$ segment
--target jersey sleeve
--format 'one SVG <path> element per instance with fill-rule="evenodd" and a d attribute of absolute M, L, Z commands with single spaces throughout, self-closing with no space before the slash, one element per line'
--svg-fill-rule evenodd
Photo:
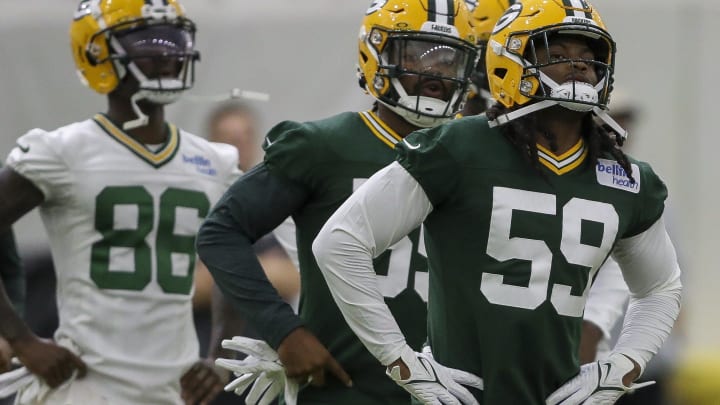
<path fill-rule="evenodd" d="M 301 184 L 312 186 L 315 182 L 316 175 L 315 171 L 323 153 L 321 144 L 316 138 L 313 131 L 305 124 L 289 121 L 285 121 L 272 128 L 265 139 L 264 148 L 266 154 L 264 160 L 265 165 L 271 173 Z"/>
<path fill-rule="evenodd" d="M 421 186 L 427 195 L 433 206 L 437 206 L 441 204 L 458 184 L 459 164 L 451 154 L 446 146 L 449 134 L 444 125 L 430 130 L 421 130 L 412 133 L 396 145 L 396 150 L 398 154 L 397 160 L 415 179 Z"/>
<path fill-rule="evenodd" d="M 600 269 L 588 295 L 583 319 L 596 325 L 603 333 L 605 339 L 610 339 L 612 330 L 624 314 L 629 296 L 629 291 L 619 266 L 615 260 L 609 257 Z"/>
<path fill-rule="evenodd" d="M 636 219 L 633 223 L 633 225 L 623 237 L 631 237 L 639 234 L 645 231 L 655 224 L 662 215 L 664 211 L 665 201 L 668 195 L 667 189 L 665 184 L 647 163 L 638 162 L 636 167 L 639 167 L 640 187 L 641 186 L 639 203 L 636 207 Z"/>
<path fill-rule="evenodd" d="M 62 155 L 62 132 L 49 132 L 39 129 L 33 129 L 18 139 L 16 146 L 10 153 L 7 160 L 7 165 L 15 171 L 33 183 L 43 194 L 46 202 L 63 198 L 70 188 L 71 180 L 71 173 Z"/>

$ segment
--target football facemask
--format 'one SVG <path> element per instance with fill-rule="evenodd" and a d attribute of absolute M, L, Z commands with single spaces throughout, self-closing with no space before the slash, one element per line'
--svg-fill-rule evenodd
<path fill-rule="evenodd" d="M 375 85 L 382 87 L 387 79 L 391 86 L 390 97 L 394 102 L 380 100 L 385 104 L 412 124 L 421 127 L 433 126 L 439 121 L 451 118 L 460 107 L 469 77 L 469 67 L 475 55 L 473 50 L 458 41 L 450 40 L 440 42 L 435 38 L 391 36 L 386 47 L 380 55 L 380 68 L 383 73 L 378 73 Z"/>
<path fill-rule="evenodd" d="M 139 91 L 144 93 L 144 99 L 157 104 L 168 104 L 177 100 L 183 91 L 191 87 L 194 73 L 193 68 L 193 63 L 198 57 L 197 52 L 193 50 L 193 43 L 192 34 L 183 28 L 167 24 L 160 24 L 121 33 L 116 36 L 117 40 L 111 40 L 111 45 L 116 53 L 110 57 L 120 61 L 123 66 L 138 81 Z"/>

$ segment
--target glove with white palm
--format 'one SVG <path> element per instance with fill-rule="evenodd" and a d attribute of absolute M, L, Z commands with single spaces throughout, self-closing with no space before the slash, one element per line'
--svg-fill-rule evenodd
<path fill-rule="evenodd" d="M 580 370 L 579 374 L 564 384 L 546 399 L 546 405 L 557 405 L 596 404 L 600 405 L 613 404 L 625 393 L 654 384 L 656 382 L 652 381 L 639 384 L 632 384 L 628 387 L 623 384 L 623 377 L 635 368 L 633 362 L 627 357 L 619 353 L 613 353 L 607 359 L 583 365 Z"/>
<path fill-rule="evenodd" d="M 235 336 L 232 340 L 222 340 L 222 347 L 240 352 L 249 355 L 242 360 L 216 358 L 216 365 L 232 371 L 237 378 L 224 387 L 225 391 L 234 391 L 239 396 L 251 386 L 245 401 L 247 405 L 266 405 L 271 403 L 282 391 L 286 405 L 295 405 L 297 401 L 297 396 L 299 389 L 298 383 L 292 379 L 288 379 L 283 366 L 280 362 L 277 352 L 270 347 L 266 342 L 239 336 Z"/>
<path fill-rule="evenodd" d="M 386 374 L 423 404 L 440 405 L 438 404 L 457 405 L 463 404 L 470 405 L 478 405 L 478 401 L 474 397 L 463 385 L 469 386 L 481 390 L 483 389 L 483 380 L 471 373 L 464 371 L 443 366 L 434 360 L 431 353 L 417 353 L 408 346 L 403 350 L 400 358 L 410 371 L 410 376 L 406 379 L 402 379 L 400 366 L 394 366 L 386 371 Z"/>

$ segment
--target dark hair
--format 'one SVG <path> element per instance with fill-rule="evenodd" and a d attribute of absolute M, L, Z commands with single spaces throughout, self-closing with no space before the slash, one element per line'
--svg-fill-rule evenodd
<path fill-rule="evenodd" d="M 557 147 L 555 135 L 542 129 L 542 125 L 538 121 L 536 114 L 529 114 L 511 121 L 498 128 L 502 133 L 522 154 L 526 162 L 532 166 L 537 172 L 542 174 L 541 167 L 538 157 L 537 143 L 539 134 L 549 141 L 551 150 L 555 151 Z M 634 183 L 631 165 L 628 158 L 621 149 L 623 142 L 622 137 L 614 132 L 597 124 L 592 115 L 588 113 L 583 118 L 581 130 L 585 141 L 588 146 L 588 158 L 593 167 L 597 164 L 598 158 L 607 153 L 614 157 L 625 171 L 630 181 Z M 497 102 L 485 112 L 489 120 L 494 120 L 510 111 L 502 105 Z"/>

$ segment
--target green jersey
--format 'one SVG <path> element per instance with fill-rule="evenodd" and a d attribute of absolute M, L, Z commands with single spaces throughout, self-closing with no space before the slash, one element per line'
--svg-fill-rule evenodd
<path fill-rule="evenodd" d="M 484 379 L 484 390 L 478 399 L 483 404 L 544 404 L 547 396 L 578 372 L 578 349 L 584 305 L 593 278 L 618 239 L 634 236 L 648 229 L 663 213 L 666 187 L 647 164 L 631 160 L 634 183 L 611 156 L 602 156 L 596 165 L 590 165 L 583 140 L 565 154 L 556 156 L 546 149 L 540 149 L 541 175 L 527 164 L 518 151 L 498 130 L 490 129 L 484 116 L 460 119 L 436 128 L 411 134 L 398 147 L 400 164 L 420 183 L 434 208 L 424 222 L 430 273 L 429 338 L 435 358 L 444 365 L 469 371 Z"/>
<path fill-rule="evenodd" d="M 395 159 L 394 146 L 401 138 L 372 112 L 344 113 L 324 120 L 306 123 L 282 122 L 272 129 L 266 139 L 265 165 L 273 175 L 281 176 L 303 186 L 308 192 L 308 199 L 302 208 L 293 214 L 296 230 L 301 279 L 300 315 L 306 325 L 330 351 L 352 378 L 354 385 L 352 389 L 343 388 L 336 380 L 324 389 L 308 387 L 300 392 L 299 403 L 356 404 L 408 403 L 409 395 L 385 375 L 385 369 L 365 348 L 346 323 L 331 295 L 311 250 L 312 243 L 320 229 L 339 206 L 368 178 Z M 426 338 L 427 262 L 420 233 L 417 229 L 374 260 L 374 268 L 379 277 L 379 284 L 388 305 L 412 348 L 419 349 Z"/>

